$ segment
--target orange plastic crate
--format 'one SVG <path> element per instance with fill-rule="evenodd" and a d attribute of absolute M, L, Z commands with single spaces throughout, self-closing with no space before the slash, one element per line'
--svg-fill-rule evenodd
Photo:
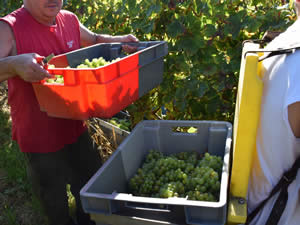
<path fill-rule="evenodd" d="M 141 50 L 133 54 L 126 56 L 115 62 L 104 66 L 93 69 L 78 69 L 62 68 L 48 69 L 49 73 L 64 76 L 64 84 L 59 84 L 55 83 L 47 84 L 43 82 L 39 83 L 34 83 L 33 86 L 37 99 L 40 105 L 41 110 L 46 112 L 50 116 L 63 118 L 84 120 L 92 117 L 107 118 L 111 117 L 135 101 L 149 90 L 158 85 L 162 80 L 162 71 L 158 75 L 156 69 L 151 67 L 150 63 L 155 67 L 159 64 L 160 71 L 163 63 L 161 58 L 166 54 L 166 50 L 157 52 L 156 47 L 164 43 L 163 49 L 167 49 L 165 42 L 146 43 L 141 42 L 140 45 L 144 46 Z M 55 65 L 55 67 L 65 67 L 69 65 L 73 67 L 79 64 L 86 58 L 90 59 L 102 56 L 108 60 L 120 57 L 121 44 L 100 44 L 54 57 L 49 63 Z M 159 81 L 148 82 L 151 71 L 155 72 L 154 76 Z M 147 53 L 147 48 L 152 49 L 150 53 Z M 146 66 L 146 70 L 141 68 Z"/>

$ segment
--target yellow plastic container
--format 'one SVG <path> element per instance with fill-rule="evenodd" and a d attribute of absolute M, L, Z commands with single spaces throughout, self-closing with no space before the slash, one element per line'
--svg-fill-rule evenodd
<path fill-rule="evenodd" d="M 259 55 L 255 53 L 245 53 L 248 51 L 254 51 L 259 49 L 259 44 L 246 43 L 243 48 L 240 71 L 237 97 L 236 102 L 235 115 L 233 133 L 233 157 L 230 188 L 230 196 L 228 206 L 228 216 L 227 218 L 228 224 L 236 224 L 245 223 L 247 216 L 247 203 L 246 199 L 247 195 L 249 177 L 252 164 L 253 155 L 256 150 L 256 135 L 260 112 L 261 98 L 262 97 L 263 83 L 261 79 L 263 73 L 260 62 L 258 62 Z"/>

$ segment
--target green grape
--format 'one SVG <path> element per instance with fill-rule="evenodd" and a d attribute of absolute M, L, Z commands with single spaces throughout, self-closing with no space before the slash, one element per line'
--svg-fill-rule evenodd
<path fill-rule="evenodd" d="M 62 75 L 54 75 L 54 78 L 46 79 L 46 83 L 49 84 L 62 84 L 64 83 L 64 79 Z"/>
<path fill-rule="evenodd" d="M 91 64 L 92 68 L 94 68 L 98 67 L 98 60 L 99 59 L 96 58 L 92 59 Z"/>
<path fill-rule="evenodd" d="M 98 60 L 98 64 L 99 66 L 103 66 L 110 63 L 111 62 L 107 62 L 103 57 L 99 57 Z"/>
<path fill-rule="evenodd" d="M 52 64 L 48 64 L 48 69 L 54 69 L 55 67 L 56 66 Z"/>
<path fill-rule="evenodd" d="M 119 128 L 127 131 L 131 131 L 130 130 L 128 127 L 121 124 L 119 127 Z"/>
<path fill-rule="evenodd" d="M 46 83 L 52 84 L 50 83 L 55 83 L 55 79 L 51 79 L 53 78 L 49 79 L 46 79 Z"/>
<path fill-rule="evenodd" d="M 54 75 L 54 78 L 46 79 L 45 82 L 49 84 L 55 83 L 58 84 L 63 84 L 64 82 L 64 77 L 61 75 Z M 48 64 L 48 69 L 54 69 L 55 67 L 56 66 L 52 64 Z"/>
<path fill-rule="evenodd" d="M 210 155 L 209 153 L 205 153 L 203 158 L 199 161 L 198 165 L 199 167 L 204 166 L 210 167 L 216 171 L 220 176 L 222 169 L 223 163 L 221 157 L 219 156 Z"/>
<path fill-rule="evenodd" d="M 84 64 L 81 64 L 76 67 L 78 68 L 89 68 L 89 66 Z"/>
<path fill-rule="evenodd" d="M 63 84 L 64 83 L 64 79 L 62 78 L 57 78 L 56 80 L 56 84 L 57 83 Z"/>

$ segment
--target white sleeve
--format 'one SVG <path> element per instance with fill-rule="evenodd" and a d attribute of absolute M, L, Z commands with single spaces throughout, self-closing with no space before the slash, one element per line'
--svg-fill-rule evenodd
<path fill-rule="evenodd" d="M 287 106 L 296 102 L 300 101 L 300 51 L 297 51 L 293 57 L 292 57 L 290 62 L 289 62 L 287 74 L 286 74 L 288 77 L 288 85 L 285 99 L 285 103 L 284 107 L 286 108 Z"/>
<path fill-rule="evenodd" d="M 286 93 L 284 102 L 283 111 L 283 119 L 285 123 L 289 128 L 288 130 L 290 131 L 292 136 L 294 137 L 294 135 L 289 122 L 288 117 L 288 106 L 296 102 L 300 102 L 300 51 L 296 51 L 298 52 L 295 52 L 287 66 L 287 78 L 288 80 Z M 295 138 L 295 143 L 296 143 L 298 147 L 300 143 L 300 138 Z"/>

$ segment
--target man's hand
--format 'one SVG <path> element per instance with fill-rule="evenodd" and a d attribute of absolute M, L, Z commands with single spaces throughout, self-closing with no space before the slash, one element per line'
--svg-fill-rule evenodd
<path fill-rule="evenodd" d="M 37 82 L 46 78 L 51 78 L 54 76 L 50 74 L 49 74 L 47 70 L 44 69 L 42 65 L 37 62 L 36 58 L 40 57 L 42 57 L 37 54 L 32 53 L 28 54 L 22 54 L 14 57 L 12 68 L 13 68 L 13 72 L 17 75 L 22 79 L 29 82 Z"/>
<path fill-rule="evenodd" d="M 127 34 L 129 35 L 120 36 L 120 42 L 138 42 L 139 40 L 134 36 L 131 34 Z M 123 45 L 122 47 L 123 51 L 125 51 L 126 53 L 130 53 L 129 54 L 137 51 L 137 47 L 128 45 Z"/>
<path fill-rule="evenodd" d="M 129 35 L 117 36 L 119 40 L 119 42 L 136 42 L 140 41 L 133 35 L 131 34 L 127 34 Z"/>
<path fill-rule="evenodd" d="M 122 42 L 139 42 L 139 41 L 135 36 L 131 34 L 125 35 L 119 35 L 115 36 L 104 34 L 97 34 L 91 31 L 82 24 L 80 22 L 80 40 L 81 46 L 85 47 L 99 43 L 103 43 Z M 131 53 L 135 52 L 137 49 L 137 47 L 127 45 L 123 45 L 122 47 L 124 51 L 130 54 Z"/>

